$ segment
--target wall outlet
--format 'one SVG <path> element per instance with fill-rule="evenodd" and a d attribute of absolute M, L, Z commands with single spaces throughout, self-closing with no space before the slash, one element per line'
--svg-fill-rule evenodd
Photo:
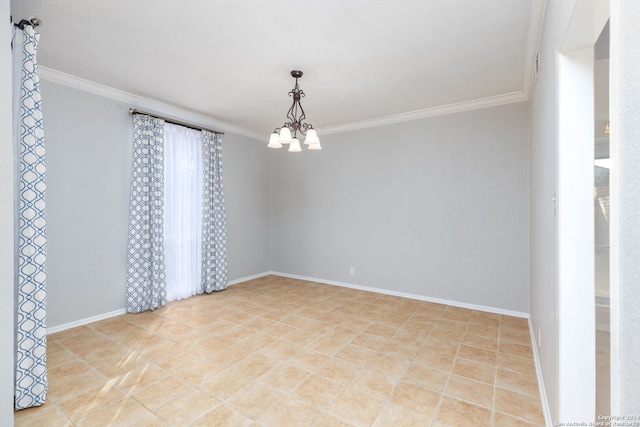
<path fill-rule="evenodd" d="M 540 349 L 541 345 L 541 329 L 542 328 L 538 327 L 538 346 Z"/>
<path fill-rule="evenodd" d="M 349 273 L 351 276 L 355 276 L 355 267 L 350 267 L 349 269 Z"/>

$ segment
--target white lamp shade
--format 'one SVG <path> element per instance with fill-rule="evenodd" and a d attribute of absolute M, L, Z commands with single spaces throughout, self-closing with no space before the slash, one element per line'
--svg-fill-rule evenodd
<path fill-rule="evenodd" d="M 280 133 L 280 140 L 281 144 L 290 144 L 292 141 L 291 133 L 288 127 L 284 126 L 286 127 L 281 128 Z"/>
<path fill-rule="evenodd" d="M 280 138 L 278 134 L 274 132 L 275 133 L 272 133 L 269 140 L 268 147 L 273 148 L 281 148 L 282 146 L 282 144 L 280 142 Z"/>
<path fill-rule="evenodd" d="M 322 149 L 320 144 L 319 141 L 317 143 L 311 144 L 308 145 L 308 150 L 320 150 Z"/>
<path fill-rule="evenodd" d="M 299 141 L 297 138 L 295 138 L 291 140 L 290 146 L 288 150 L 290 152 L 302 152 Z"/>
<path fill-rule="evenodd" d="M 309 129 L 306 134 L 306 137 L 304 143 L 305 144 L 309 145 L 314 144 L 319 144 L 319 139 L 315 130 L 313 129 Z"/>

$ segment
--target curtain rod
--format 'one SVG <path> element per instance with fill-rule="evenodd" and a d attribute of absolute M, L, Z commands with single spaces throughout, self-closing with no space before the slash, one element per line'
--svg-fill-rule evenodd
<path fill-rule="evenodd" d="M 39 18 L 34 17 L 30 19 L 29 20 L 25 19 L 20 20 L 18 23 L 14 23 L 14 26 L 19 28 L 24 31 L 24 27 L 27 25 L 33 26 L 34 28 L 39 26 L 40 24 L 41 26 L 41 22 Z"/>
<path fill-rule="evenodd" d="M 197 130 L 205 130 L 210 132 L 216 134 L 224 135 L 224 132 L 218 130 L 210 129 L 190 123 L 177 120 L 169 118 L 152 113 L 138 109 L 130 108 L 129 111 L 130 114 L 136 114 L 134 113 L 143 114 L 157 118 L 162 119 L 166 122 L 186 127 Z"/>

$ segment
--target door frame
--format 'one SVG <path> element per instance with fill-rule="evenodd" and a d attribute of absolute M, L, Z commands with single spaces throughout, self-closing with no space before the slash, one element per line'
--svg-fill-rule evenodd
<path fill-rule="evenodd" d="M 595 308 L 593 178 L 594 142 L 594 46 L 609 17 L 609 0 L 577 0 L 565 39 L 557 53 L 558 91 L 558 104 L 557 223 L 558 325 L 558 393 L 559 421 L 595 421 Z"/>

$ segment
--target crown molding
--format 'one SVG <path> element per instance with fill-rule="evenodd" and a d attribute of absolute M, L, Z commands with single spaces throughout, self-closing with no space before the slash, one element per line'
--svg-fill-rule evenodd
<path fill-rule="evenodd" d="M 215 120 L 208 116 L 180 107 L 167 103 L 133 94 L 45 67 L 39 67 L 39 72 L 41 79 L 71 87 L 128 104 L 134 108 L 138 108 L 170 118 L 190 122 L 205 127 L 218 129 L 245 136 L 261 141 L 266 138 L 262 134 L 224 122 Z M 394 124 L 443 115 L 490 107 L 525 101 L 529 99 L 525 93 L 519 91 L 452 104 L 424 109 L 372 119 L 319 128 L 318 132 L 324 134 L 331 134 Z"/>
<path fill-rule="evenodd" d="M 512 103 L 527 101 L 528 97 L 522 92 L 512 92 L 510 93 L 451 104 L 440 106 L 372 119 L 321 128 L 318 129 L 318 133 L 327 134 L 337 133 L 394 124 L 437 116 L 496 106 Z"/>
<path fill-rule="evenodd" d="M 219 129 L 219 130 L 249 137 L 258 140 L 263 140 L 265 137 L 253 131 L 224 122 L 215 120 L 208 116 L 180 107 L 167 103 L 137 95 L 110 87 L 65 73 L 45 67 L 39 66 L 39 72 L 40 78 L 48 81 L 67 86 L 101 96 L 125 103 L 131 104 L 131 108 L 138 108 L 170 118 L 182 121 L 187 121 L 196 125 L 209 128 Z"/>

